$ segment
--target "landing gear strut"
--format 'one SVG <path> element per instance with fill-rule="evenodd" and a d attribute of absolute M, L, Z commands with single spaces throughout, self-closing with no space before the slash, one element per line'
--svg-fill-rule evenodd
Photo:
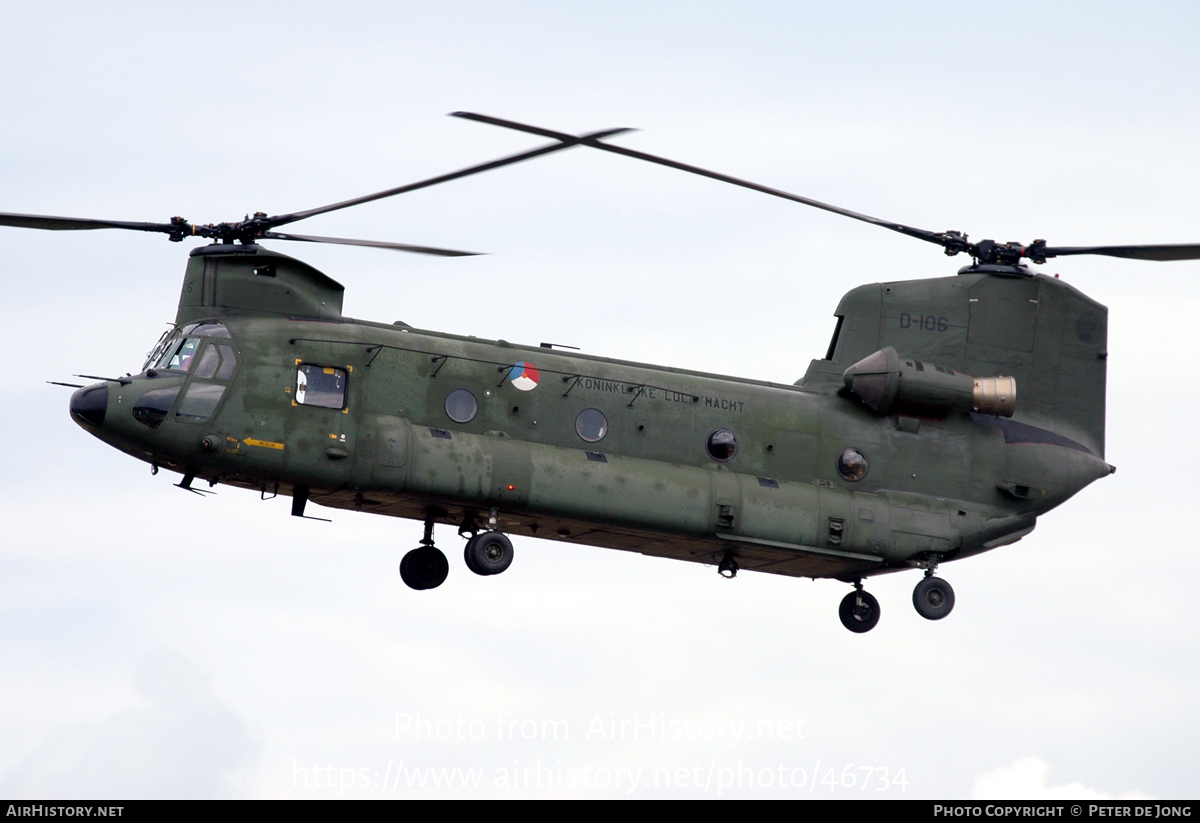
<path fill-rule="evenodd" d="M 851 631 L 857 633 L 864 633 L 871 630 L 878 623 L 880 616 L 880 607 L 876 598 L 869 593 L 863 590 L 861 580 L 855 580 L 854 585 L 856 590 L 846 595 L 841 602 L 839 608 L 839 616 L 844 626 Z"/>
<path fill-rule="evenodd" d="M 718 565 L 718 573 L 727 579 L 732 579 L 736 576 L 740 568 L 733 553 L 727 552 Z"/>
<path fill-rule="evenodd" d="M 425 522 L 425 531 L 419 547 L 405 554 L 400 564 L 399 571 L 404 583 L 411 588 L 418 590 L 432 589 L 441 585 L 448 576 L 449 564 L 444 554 L 434 546 L 433 535 L 434 520 L 430 515 Z"/>

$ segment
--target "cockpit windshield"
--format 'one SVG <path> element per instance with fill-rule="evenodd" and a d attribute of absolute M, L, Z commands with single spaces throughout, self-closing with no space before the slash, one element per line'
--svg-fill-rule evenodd
<path fill-rule="evenodd" d="M 216 320 L 190 324 L 181 328 L 175 327 L 164 334 L 150 353 L 142 368 L 144 372 L 150 368 L 169 370 L 188 371 L 204 337 L 231 338 L 230 332 L 222 323 Z"/>
<path fill-rule="evenodd" d="M 143 372 L 155 365 L 164 352 L 172 343 L 178 339 L 178 327 L 172 327 L 164 332 L 150 352 L 147 354 L 147 358 L 142 367 Z"/>

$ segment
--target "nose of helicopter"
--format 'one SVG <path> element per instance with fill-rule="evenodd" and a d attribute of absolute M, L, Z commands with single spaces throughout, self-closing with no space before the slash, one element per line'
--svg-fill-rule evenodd
<path fill-rule="evenodd" d="M 70 413 L 75 422 L 88 431 L 93 431 L 101 426 L 104 420 L 108 401 L 109 392 L 107 383 L 100 383 L 78 389 L 72 396 L 70 402 Z"/>

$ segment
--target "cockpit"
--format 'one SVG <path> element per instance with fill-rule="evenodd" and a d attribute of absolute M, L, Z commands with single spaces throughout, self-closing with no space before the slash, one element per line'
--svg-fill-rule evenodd
<path fill-rule="evenodd" d="M 231 336 L 225 325 L 217 321 L 204 321 L 169 330 L 160 339 L 145 361 L 142 371 L 149 378 L 189 377 L 186 381 L 171 381 L 168 385 L 146 391 L 132 406 L 132 415 L 138 422 L 157 430 L 174 407 L 173 419 L 183 422 L 200 422 L 212 417 L 225 394 L 237 365 L 237 357 Z"/>

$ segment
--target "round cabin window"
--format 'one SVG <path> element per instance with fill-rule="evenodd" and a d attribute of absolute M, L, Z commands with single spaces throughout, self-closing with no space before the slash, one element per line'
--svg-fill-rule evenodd
<path fill-rule="evenodd" d="M 606 435 L 608 427 L 605 415 L 598 410 L 589 408 L 581 412 L 577 417 L 575 427 L 577 434 L 585 441 L 591 443 L 598 442 Z"/>
<path fill-rule="evenodd" d="M 722 462 L 732 459 L 737 451 L 737 438 L 729 429 L 717 429 L 708 436 L 706 443 L 706 448 L 709 455 L 715 460 Z"/>
<path fill-rule="evenodd" d="M 856 448 L 846 448 L 839 454 L 836 465 L 839 475 L 847 481 L 854 482 L 862 480 L 868 472 L 869 464 L 865 454 Z"/>
<path fill-rule="evenodd" d="M 463 389 L 456 389 L 449 394 L 445 402 L 445 410 L 448 417 L 456 423 L 467 423 L 474 419 L 478 411 L 478 403 L 475 397 L 470 391 Z"/>

